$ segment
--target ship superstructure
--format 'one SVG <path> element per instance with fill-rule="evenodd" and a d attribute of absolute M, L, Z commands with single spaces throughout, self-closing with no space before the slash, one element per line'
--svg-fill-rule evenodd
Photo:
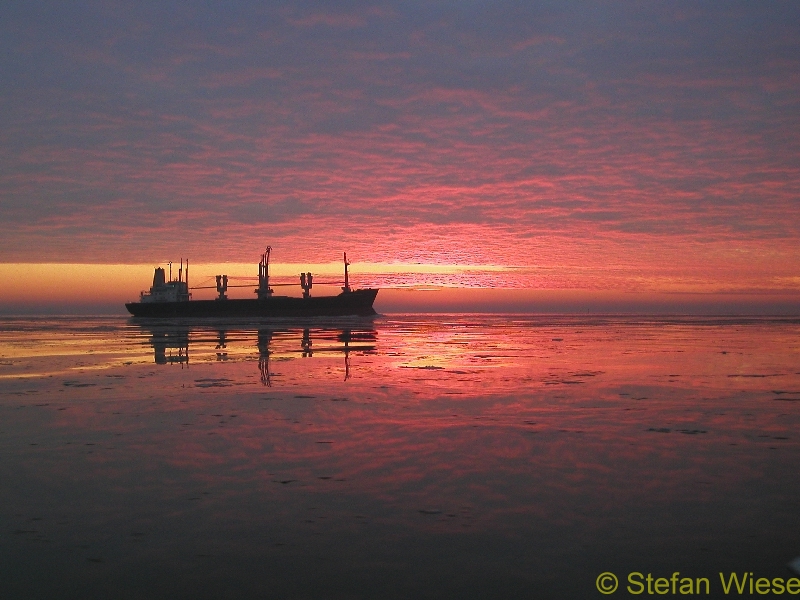
<path fill-rule="evenodd" d="M 178 278 L 173 281 L 170 262 L 170 276 L 169 281 L 167 281 L 165 269 L 160 267 L 155 268 L 153 280 L 153 284 L 148 292 L 141 291 L 140 296 L 140 303 L 180 302 L 189 301 L 191 298 L 188 285 L 188 260 L 186 261 L 185 272 L 182 259 L 178 274 Z"/>

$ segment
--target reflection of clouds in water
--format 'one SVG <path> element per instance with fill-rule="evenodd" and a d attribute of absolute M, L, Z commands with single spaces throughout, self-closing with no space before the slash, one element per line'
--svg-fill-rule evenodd
<path fill-rule="evenodd" d="M 64 324 L 32 332 L 53 348 L 54 372 L 69 371 L 69 376 L 2 380 L 3 479 L 16 482 L 3 495 L 19 530 L 35 529 L 51 540 L 52 554 L 24 554 L 34 538 L 21 533 L 10 543 L 30 561 L 25 570 L 49 568 L 69 582 L 84 576 L 57 557 L 85 542 L 84 559 L 97 558 L 150 581 L 152 570 L 164 569 L 189 589 L 206 580 L 204 554 L 223 562 L 236 590 L 259 574 L 321 594 L 333 580 L 346 587 L 366 569 L 377 569 L 387 589 L 402 589 L 429 565 L 460 580 L 472 581 L 471 560 L 480 562 L 479 575 L 503 578 L 531 590 L 530 571 L 550 573 L 563 590 L 584 593 L 570 586 L 610 555 L 666 567 L 688 555 L 700 569 L 715 564 L 706 547 L 727 562 L 745 558 L 766 571 L 773 556 L 788 549 L 796 525 L 794 465 L 799 451 L 797 403 L 788 402 L 800 388 L 793 349 L 799 326 L 793 321 L 447 316 L 436 318 L 406 317 L 378 318 L 364 326 L 264 326 L 257 324 L 141 327 L 122 320 L 98 320 L 111 328 L 98 338 L 87 326 Z M 154 339 L 165 340 L 165 351 L 187 348 L 191 361 L 179 364 L 156 364 Z M 291 574 L 314 557 L 326 580 L 306 585 Z M 61 358 L 58 345 L 79 343 L 91 338 L 96 354 Z M 769 538 L 768 548 L 749 551 L 737 540 Z M 181 573 L 156 564 L 158 556 L 183 565 Z M 438 579 L 432 588 L 444 594 L 454 590 Z M 55 494 L 65 499 L 58 511 L 48 499 Z M 351 357 L 350 376 L 345 380 L 344 357 Z M 229 360 L 216 360 L 222 344 Z M 262 381 L 266 359 L 270 387 Z M 23 520 L 42 517 L 34 528 Z M 137 572 L 130 555 L 145 566 Z"/>

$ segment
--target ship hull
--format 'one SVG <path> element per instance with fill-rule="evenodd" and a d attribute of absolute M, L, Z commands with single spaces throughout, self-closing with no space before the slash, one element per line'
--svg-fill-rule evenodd
<path fill-rule="evenodd" d="M 379 290 L 375 289 L 363 289 L 342 293 L 336 296 L 326 296 L 303 298 L 280 296 L 258 299 L 197 300 L 177 302 L 146 302 L 126 303 L 126 308 L 134 317 L 155 318 L 255 317 L 305 317 L 328 316 L 367 316 L 376 314 L 373 304 Z"/>

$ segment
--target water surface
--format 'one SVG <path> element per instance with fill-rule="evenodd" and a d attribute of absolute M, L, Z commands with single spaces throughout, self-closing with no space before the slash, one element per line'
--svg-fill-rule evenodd
<path fill-rule="evenodd" d="M 397 315 L 357 320 L 173 322 L 141 324 L 122 318 L 3 318 L 0 325 L 0 596 L 12 598 L 596 598 L 595 579 L 603 571 L 669 576 L 674 572 L 718 579 L 717 572 L 748 571 L 767 577 L 792 577 L 785 564 L 800 553 L 800 443 L 800 320 L 452 315 Z"/>

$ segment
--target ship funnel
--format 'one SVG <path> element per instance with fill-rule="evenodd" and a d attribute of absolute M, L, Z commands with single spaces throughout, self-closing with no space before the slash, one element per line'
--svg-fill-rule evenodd
<path fill-rule="evenodd" d="M 165 285 L 166 281 L 165 270 L 160 267 L 155 268 L 153 283 L 153 287 L 157 287 Z"/>

